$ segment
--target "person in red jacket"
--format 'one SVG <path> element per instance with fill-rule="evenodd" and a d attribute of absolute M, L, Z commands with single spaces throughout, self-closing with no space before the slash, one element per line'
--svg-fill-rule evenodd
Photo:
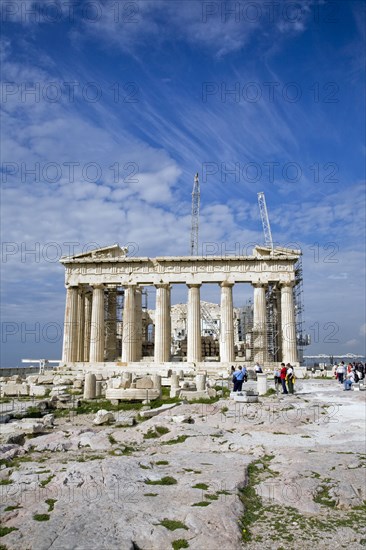
<path fill-rule="evenodd" d="M 282 390 L 283 390 L 282 393 L 284 394 L 288 394 L 286 383 L 287 368 L 286 367 L 284 363 L 281 363 L 280 378 L 281 378 Z"/>

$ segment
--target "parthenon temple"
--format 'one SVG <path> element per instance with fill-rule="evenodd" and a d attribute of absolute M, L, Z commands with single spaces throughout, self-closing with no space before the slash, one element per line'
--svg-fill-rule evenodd
<path fill-rule="evenodd" d="M 66 301 L 62 365 L 82 364 L 85 369 L 97 365 L 114 365 L 120 367 L 145 363 L 159 365 L 178 360 L 196 370 L 203 368 L 210 363 L 218 369 L 228 368 L 237 361 L 250 364 L 258 362 L 269 367 L 281 360 L 298 366 L 294 288 L 296 284 L 296 268 L 301 252 L 297 250 L 256 246 L 250 256 L 222 256 L 140 257 L 128 257 L 127 248 L 114 245 L 88 252 L 61 258 L 61 262 L 65 267 Z M 217 336 L 219 353 L 217 358 L 205 357 L 202 348 L 202 329 L 203 317 L 200 292 L 202 284 L 220 285 L 220 323 Z M 233 287 L 241 283 L 250 283 L 253 288 L 253 319 L 250 331 L 246 336 L 249 351 L 242 357 L 237 355 L 238 349 L 234 342 L 234 322 Z M 184 357 L 172 357 L 172 321 L 171 286 L 179 284 L 187 287 L 186 324 L 186 352 Z M 156 290 L 155 312 L 152 320 L 143 306 L 143 295 L 146 288 L 153 286 Z M 119 306 L 122 315 L 116 314 Z"/>

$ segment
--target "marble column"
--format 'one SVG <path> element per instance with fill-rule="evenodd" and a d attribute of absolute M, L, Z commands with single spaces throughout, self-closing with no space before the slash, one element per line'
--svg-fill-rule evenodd
<path fill-rule="evenodd" d="M 84 361 L 89 363 L 90 357 L 90 350 L 91 328 L 92 302 L 92 292 L 85 292 L 85 301 L 84 324 Z"/>
<path fill-rule="evenodd" d="M 281 291 L 278 286 L 275 291 L 275 319 L 276 327 L 275 325 L 276 339 L 277 351 L 275 359 L 277 362 L 282 360 L 282 332 L 281 309 Z"/>
<path fill-rule="evenodd" d="M 124 294 L 123 322 L 122 343 L 122 362 L 132 362 L 136 361 L 136 334 L 135 311 L 135 288 L 132 284 L 125 287 Z"/>
<path fill-rule="evenodd" d="M 166 362 L 170 361 L 170 342 L 171 338 L 170 331 L 170 299 L 169 284 L 157 284 L 156 287 L 156 307 L 155 318 L 154 361 L 157 363 Z"/>
<path fill-rule="evenodd" d="M 233 299 L 232 294 L 233 284 L 231 283 L 224 282 L 220 283 L 221 291 L 221 305 L 220 316 L 221 320 L 220 325 L 220 360 L 223 362 L 232 362 L 235 360 L 234 339 L 233 305 Z"/>
<path fill-rule="evenodd" d="M 84 362 L 84 348 L 85 326 L 85 293 L 83 288 L 81 286 L 78 293 L 78 311 L 77 334 L 77 362 Z"/>
<path fill-rule="evenodd" d="M 201 362 L 202 360 L 201 328 L 200 293 L 200 284 L 192 284 L 188 286 L 188 297 L 187 320 L 187 362 Z"/>
<path fill-rule="evenodd" d="M 282 283 L 281 288 L 281 314 L 282 336 L 282 362 L 294 364 L 298 361 L 297 351 L 296 332 L 295 310 L 294 306 L 293 291 L 294 282 Z"/>
<path fill-rule="evenodd" d="M 253 361 L 258 362 L 261 366 L 267 359 L 267 339 L 266 306 L 266 288 L 264 284 L 258 283 L 253 284 L 254 290 L 254 301 L 253 324 Z"/>
<path fill-rule="evenodd" d="M 135 312 L 136 334 L 136 361 L 140 361 L 142 358 L 142 288 L 137 287 L 135 291 Z"/>
<path fill-rule="evenodd" d="M 73 362 L 77 360 L 77 333 L 78 311 L 78 286 L 71 286 L 67 287 L 65 311 L 64 328 L 63 348 L 62 359 L 63 362 Z"/>
<path fill-rule="evenodd" d="M 104 289 L 103 285 L 97 285 L 93 287 L 92 313 L 91 318 L 90 354 L 90 362 L 103 362 L 104 360 L 105 337 L 104 332 L 105 325 L 104 314 Z"/>
<path fill-rule="evenodd" d="M 171 288 L 170 284 L 168 288 L 167 307 L 168 311 L 167 320 L 167 328 L 166 349 L 166 356 L 168 357 L 168 361 L 170 361 L 171 357 L 171 340 L 172 342 L 171 333 Z"/>
<path fill-rule="evenodd" d="M 117 295 L 116 288 L 108 288 L 107 309 L 106 334 L 106 361 L 115 361 L 117 356 Z"/>

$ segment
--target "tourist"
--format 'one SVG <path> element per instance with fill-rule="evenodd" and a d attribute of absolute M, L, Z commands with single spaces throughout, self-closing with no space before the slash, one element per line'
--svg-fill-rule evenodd
<path fill-rule="evenodd" d="M 280 377 L 282 386 L 282 394 L 288 394 L 286 383 L 287 368 L 286 367 L 284 363 L 281 363 Z"/>
<path fill-rule="evenodd" d="M 337 379 L 340 384 L 343 384 L 344 380 L 344 377 L 346 373 L 346 367 L 343 361 L 342 361 L 340 365 L 338 365 L 337 370 Z"/>
<path fill-rule="evenodd" d="M 239 366 L 238 369 L 233 375 L 234 388 L 233 390 L 234 392 L 241 391 L 242 391 L 242 386 L 244 378 L 244 374 L 243 370 L 241 366 Z"/>
<path fill-rule="evenodd" d="M 290 363 L 287 363 L 286 367 L 287 367 L 286 379 L 289 393 L 292 394 L 294 393 L 294 383 L 295 379 L 294 374 L 294 370 Z"/>
<path fill-rule="evenodd" d="M 246 367 L 244 365 L 243 367 L 243 378 L 244 382 L 247 382 L 248 380 L 248 372 Z"/>
<path fill-rule="evenodd" d="M 281 385 L 281 373 L 279 368 L 277 366 L 274 371 L 274 381 L 276 392 L 278 392 Z"/>
<path fill-rule="evenodd" d="M 352 389 L 352 385 L 353 385 L 355 381 L 353 372 L 351 371 L 352 372 L 348 373 L 344 382 L 344 391 L 347 391 Z"/>
<path fill-rule="evenodd" d="M 262 367 L 260 366 L 258 362 L 256 362 L 254 368 L 256 374 L 261 373 L 263 373 Z"/>

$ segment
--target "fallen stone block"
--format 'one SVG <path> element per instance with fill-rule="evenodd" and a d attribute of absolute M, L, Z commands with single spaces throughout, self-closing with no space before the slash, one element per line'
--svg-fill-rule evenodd
<path fill-rule="evenodd" d="M 2 387 L 2 392 L 4 396 L 11 396 L 15 397 L 19 395 L 20 396 L 28 396 L 29 394 L 29 385 L 25 384 L 17 383 L 10 382 Z"/>
<path fill-rule="evenodd" d="M 158 399 L 160 396 L 160 391 L 157 389 L 132 389 L 134 388 L 125 389 L 117 388 L 119 389 L 111 388 L 106 389 L 106 399 L 114 400 L 129 401 L 143 401 L 147 399 L 152 400 Z"/>
<path fill-rule="evenodd" d="M 42 397 L 46 396 L 49 390 L 46 386 L 42 385 L 35 385 L 31 384 L 29 388 L 29 395 L 32 396 Z"/>
<path fill-rule="evenodd" d="M 151 378 L 149 377 L 142 377 L 144 378 L 137 379 L 136 382 L 136 389 L 152 389 L 153 387 L 153 382 Z"/>
<path fill-rule="evenodd" d="M 140 412 L 140 416 L 143 418 L 151 418 L 157 415 L 175 407 L 176 406 L 180 404 L 178 403 L 174 403 L 172 404 L 167 404 L 157 408 L 143 411 Z"/>
<path fill-rule="evenodd" d="M 100 409 L 102 410 L 97 411 L 96 416 L 93 422 L 96 425 L 100 425 L 105 424 L 110 422 L 114 422 L 115 419 L 113 413 L 106 410 Z"/>
<path fill-rule="evenodd" d="M 210 399 L 209 393 L 206 391 L 197 391 L 181 390 L 180 397 L 181 399 L 185 399 L 190 402 L 199 399 Z M 216 396 L 216 391 L 215 394 Z"/>

